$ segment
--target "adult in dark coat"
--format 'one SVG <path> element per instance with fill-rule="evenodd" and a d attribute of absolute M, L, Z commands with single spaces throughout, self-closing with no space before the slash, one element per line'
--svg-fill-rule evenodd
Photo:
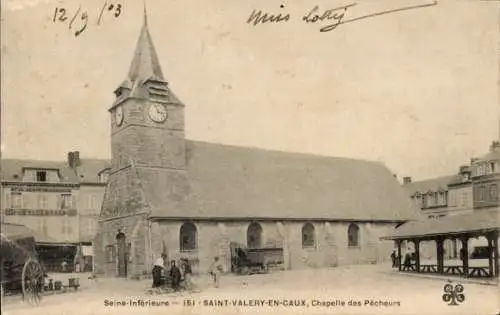
<path fill-rule="evenodd" d="M 190 263 L 188 259 L 183 259 L 184 278 L 184 284 L 186 289 L 190 290 L 192 286 L 191 282 L 192 270 Z"/>
<path fill-rule="evenodd" d="M 172 288 L 176 291 L 178 291 L 180 287 L 181 276 L 181 272 L 179 268 L 176 265 L 175 261 L 173 259 L 171 262 L 170 275 L 172 283 Z"/>
<path fill-rule="evenodd" d="M 466 256 L 467 256 L 468 253 L 466 252 L 465 248 L 461 248 L 459 253 L 460 257 L 460 260 L 463 261 L 464 261 Z"/>
<path fill-rule="evenodd" d="M 152 272 L 153 279 L 153 283 L 152 287 L 155 288 L 160 287 L 163 285 L 162 276 L 162 272 L 164 269 L 164 262 L 166 258 L 166 254 L 162 254 L 161 257 L 156 260 Z"/>
<path fill-rule="evenodd" d="M 391 255 L 392 264 L 392 268 L 398 267 L 397 266 L 397 258 L 396 251 L 394 250 Z"/>

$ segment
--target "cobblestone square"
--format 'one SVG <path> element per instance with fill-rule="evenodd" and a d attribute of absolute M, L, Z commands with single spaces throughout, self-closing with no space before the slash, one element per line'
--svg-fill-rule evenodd
<path fill-rule="evenodd" d="M 402 275 L 390 270 L 388 265 L 371 265 L 312 270 L 277 272 L 269 274 L 242 276 L 228 275 L 223 277 L 220 288 L 211 288 L 209 276 L 201 275 L 194 279 L 198 291 L 194 293 L 183 292 L 171 294 L 147 294 L 151 284 L 149 280 L 130 280 L 111 278 L 103 278 L 90 285 L 82 278 L 82 288 L 78 291 L 44 297 L 40 306 L 32 306 L 22 303 L 19 296 L 5 298 L 3 309 L 4 314 L 11 315 L 45 314 L 49 315 L 64 314 L 84 315 L 107 314 L 231 314 L 239 313 L 260 314 L 426 314 L 498 314 L 499 309 L 498 286 L 473 283 L 457 279 L 449 283 L 453 285 L 460 283 L 464 286 L 465 301 L 456 306 L 450 306 L 442 300 L 444 286 L 450 282 L 445 279 L 432 279 Z M 169 305 L 159 306 L 152 303 Z"/>

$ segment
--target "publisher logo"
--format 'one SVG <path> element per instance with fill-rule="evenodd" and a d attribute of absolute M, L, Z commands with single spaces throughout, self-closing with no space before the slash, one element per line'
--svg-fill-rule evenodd
<path fill-rule="evenodd" d="M 465 301 L 465 296 L 463 293 L 464 289 L 463 285 L 459 284 L 458 284 L 454 286 L 450 284 L 446 284 L 444 287 L 444 292 L 445 292 L 442 297 L 443 301 L 447 303 L 451 306 L 456 306 Z"/>

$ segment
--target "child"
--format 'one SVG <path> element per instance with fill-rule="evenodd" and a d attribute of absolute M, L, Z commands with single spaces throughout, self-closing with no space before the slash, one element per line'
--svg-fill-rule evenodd
<path fill-rule="evenodd" d="M 211 276 L 212 274 L 214 286 L 217 288 L 219 287 L 220 274 L 223 270 L 222 266 L 219 261 L 219 257 L 215 257 L 210 272 Z"/>

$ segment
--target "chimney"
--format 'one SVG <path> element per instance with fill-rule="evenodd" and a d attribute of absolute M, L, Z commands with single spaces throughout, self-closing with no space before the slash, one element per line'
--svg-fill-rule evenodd
<path fill-rule="evenodd" d="M 73 152 L 69 152 L 68 155 L 67 161 L 70 168 L 75 168 L 80 165 L 80 162 L 79 151 L 75 151 Z"/>
<path fill-rule="evenodd" d="M 412 182 L 412 178 L 410 177 L 403 177 L 403 184 L 408 184 Z"/>
<path fill-rule="evenodd" d="M 72 168 L 73 168 L 74 160 L 74 152 L 68 152 L 67 157 L 67 162 L 69 167 Z"/>
<path fill-rule="evenodd" d="M 460 166 L 459 170 L 459 174 L 462 174 L 470 172 L 469 166 L 467 165 L 464 165 Z"/>
<path fill-rule="evenodd" d="M 498 141 L 493 141 L 491 145 L 490 146 L 490 151 L 493 152 L 500 148 L 500 142 Z"/>
<path fill-rule="evenodd" d="M 76 166 L 80 166 L 81 163 L 80 158 L 79 151 L 74 151 L 73 154 L 75 166 L 76 168 Z"/>

